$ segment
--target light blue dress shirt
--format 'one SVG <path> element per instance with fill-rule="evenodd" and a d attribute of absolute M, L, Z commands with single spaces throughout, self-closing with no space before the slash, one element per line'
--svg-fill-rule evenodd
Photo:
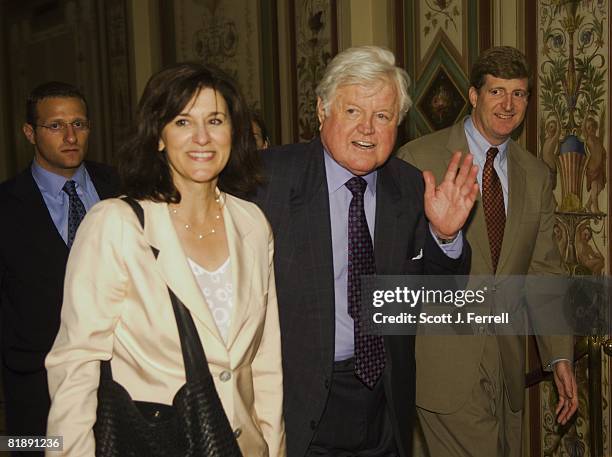
<path fill-rule="evenodd" d="M 324 158 L 329 198 L 334 272 L 335 306 L 335 361 L 345 360 L 354 356 L 354 323 L 348 312 L 347 292 L 348 282 L 348 212 L 352 198 L 352 194 L 344 184 L 355 176 L 340 165 L 325 151 Z M 374 240 L 376 205 L 376 193 L 377 171 L 361 177 L 366 181 L 367 185 L 364 195 L 364 209 L 371 238 Z M 463 244 L 461 231 L 460 234 L 452 243 L 441 245 L 442 250 L 451 258 L 458 258 L 461 253 Z"/>
<path fill-rule="evenodd" d="M 68 180 L 64 177 L 51 172 L 43 168 L 34 160 L 31 167 L 32 175 L 43 197 L 45 203 L 53 222 L 64 242 L 67 242 L 68 224 L 69 198 L 68 194 L 63 191 L 63 187 Z M 76 191 L 79 197 L 82 201 L 87 211 L 96 203 L 100 200 L 94 185 L 84 165 L 85 164 L 81 164 L 71 179 L 76 182 Z"/>
<path fill-rule="evenodd" d="M 477 182 L 482 195 L 482 182 L 483 170 L 486 160 L 487 151 L 492 147 L 498 148 L 498 153 L 494 159 L 493 166 L 499 178 L 503 193 L 505 210 L 507 215 L 508 201 L 508 182 L 507 159 L 507 149 L 510 139 L 508 139 L 500 145 L 494 146 L 489 143 L 476 128 L 473 123 L 471 116 L 468 116 L 464 123 L 464 130 L 467 138 L 469 149 L 474 157 L 474 164 L 478 166 Z"/>

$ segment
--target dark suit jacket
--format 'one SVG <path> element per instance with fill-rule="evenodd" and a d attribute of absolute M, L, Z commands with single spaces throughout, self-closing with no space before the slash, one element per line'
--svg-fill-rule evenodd
<path fill-rule="evenodd" d="M 44 370 L 44 359 L 51 347 L 59 328 L 65 268 L 69 251 L 55 226 L 29 167 L 10 180 L 0 184 L 0 212 L 2 219 L 0 226 L 0 294 L 2 317 L 2 356 L 4 365 L 12 371 L 26 373 Z M 98 163 L 86 162 L 87 170 L 101 199 L 113 197 L 118 190 L 118 179 L 112 168 Z"/>
<path fill-rule="evenodd" d="M 293 145 L 266 150 L 263 154 L 268 184 L 260 189 L 255 199 L 270 220 L 275 236 L 275 267 L 281 331 L 284 378 L 284 405 L 288 457 L 304 456 L 325 407 L 330 388 L 334 357 L 335 320 L 334 313 L 334 280 L 329 202 L 322 143 L 317 139 L 310 143 Z M 378 170 L 374 245 L 377 273 L 384 275 L 465 273 L 469 267 L 469 248 L 466 244 L 462 258 L 451 260 L 443 254 L 429 233 L 424 215 L 423 200 L 424 185 L 421 174 L 416 168 L 393 158 Z M 414 413 L 415 383 L 414 336 L 387 336 L 385 340 L 387 359 L 384 377 L 385 394 L 389 404 L 394 431 L 403 457 L 410 454 Z M 422 250 L 424 255 L 421 260 L 411 260 Z"/>

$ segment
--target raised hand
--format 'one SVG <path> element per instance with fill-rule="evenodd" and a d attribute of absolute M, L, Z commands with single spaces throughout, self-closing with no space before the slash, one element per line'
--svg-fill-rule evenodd
<path fill-rule="evenodd" d="M 451 239 L 455 237 L 464 225 L 474 204 L 479 190 L 476 179 L 478 167 L 473 164 L 473 158 L 472 154 L 466 154 L 461 164 L 461 151 L 456 151 L 453 155 L 442 182 L 437 187 L 433 174 L 429 171 L 423 171 L 425 186 L 424 204 L 426 216 L 434 233 L 441 239 Z"/>

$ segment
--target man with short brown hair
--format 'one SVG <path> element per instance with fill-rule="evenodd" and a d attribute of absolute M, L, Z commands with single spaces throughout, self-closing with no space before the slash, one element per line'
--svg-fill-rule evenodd
<path fill-rule="evenodd" d="M 59 82 L 49 82 L 36 87 L 30 94 L 26 103 L 26 121 L 23 126 L 24 135 L 34 147 L 34 158 L 32 164 L 18 175 L 0 185 L 0 212 L 4 215 L 0 230 L 0 299 L 2 318 L 2 371 L 8 435 L 37 436 L 45 435 L 49 401 L 44 359 L 51 347 L 59 327 L 65 267 L 69 251 L 79 223 L 86 211 L 102 198 L 112 197 L 118 189 L 118 181 L 111 167 L 91 162 L 84 162 L 91 126 L 86 102 L 80 91 L 72 85 Z"/>
<path fill-rule="evenodd" d="M 482 198 L 474 207 L 464 230 L 473 250 L 470 274 L 503 276 L 534 274 L 561 274 L 560 261 L 552 235 L 555 218 L 551 179 L 547 166 L 509 137 L 522 123 L 526 113 L 530 89 L 530 72 L 524 55 L 512 47 L 496 47 L 482 53 L 472 68 L 469 93 L 473 113 L 455 125 L 410 142 L 399 150 L 398 157 L 424 170 L 432 170 L 436 176 L 441 176 L 452 153 L 458 150 L 472 154 L 479 168 L 478 177 Z M 416 342 L 417 376 L 417 411 L 431 457 L 516 457 L 521 455 L 521 414 L 524 400 L 525 336 L 517 335 L 492 336 L 419 336 Z M 576 411 L 578 403 L 577 389 L 571 361 L 573 357 L 573 338 L 538 337 L 540 355 L 546 368 L 552 371 L 559 394 L 557 420 L 564 425 Z M 549 257 L 551 252 L 557 252 L 556 258 Z"/>

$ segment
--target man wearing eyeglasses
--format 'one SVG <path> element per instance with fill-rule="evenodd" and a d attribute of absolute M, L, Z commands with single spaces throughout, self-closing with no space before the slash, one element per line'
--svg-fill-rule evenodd
<path fill-rule="evenodd" d="M 27 139 L 34 147 L 34 158 L 31 166 L 10 180 L 0 184 L 0 213 L 4 219 L 0 227 L 0 299 L 2 315 L 1 338 L 2 371 L 8 435 L 45 436 L 49 401 L 44 360 L 58 331 L 66 261 L 78 226 L 86 211 L 101 199 L 114 196 L 119 185 L 114 171 L 109 166 L 85 161 L 91 127 L 85 98 L 77 88 L 69 84 L 58 82 L 49 82 L 36 87 L 30 94 L 26 103 L 26 121 L 22 128 Z"/>

